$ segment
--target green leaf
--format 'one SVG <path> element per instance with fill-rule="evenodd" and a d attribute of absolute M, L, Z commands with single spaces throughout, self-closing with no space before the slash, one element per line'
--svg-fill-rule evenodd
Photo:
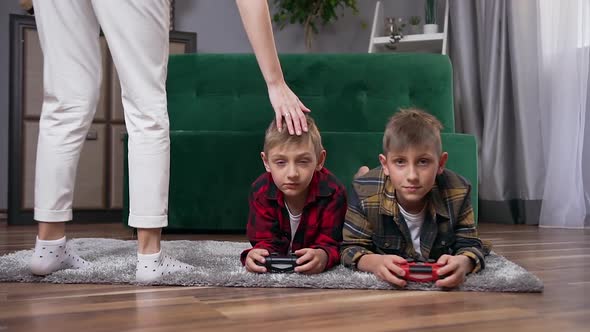
<path fill-rule="evenodd" d="M 358 15 L 357 0 L 274 0 L 274 10 L 273 21 L 278 24 L 281 30 L 287 23 L 292 24 L 298 23 L 303 26 L 304 30 L 311 30 L 313 34 L 320 33 L 316 25 L 320 23 L 324 25 L 337 21 L 339 17 L 336 10 L 342 10 L 338 7 L 342 7 L 345 10 L 350 9 L 354 15 Z"/>

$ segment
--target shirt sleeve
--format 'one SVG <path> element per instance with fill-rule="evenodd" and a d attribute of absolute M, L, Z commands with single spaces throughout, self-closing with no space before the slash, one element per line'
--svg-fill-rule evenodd
<path fill-rule="evenodd" d="M 471 186 L 469 186 L 455 223 L 454 228 L 456 238 L 453 249 L 455 255 L 464 255 L 470 258 L 474 264 L 474 269 L 470 272 L 474 273 L 479 271 L 485 267 L 484 256 L 484 249 L 483 244 L 479 237 L 475 223 L 473 209 L 471 203 L 470 196 Z"/>
<path fill-rule="evenodd" d="M 350 195 L 343 230 L 343 238 L 341 250 L 341 263 L 345 266 L 356 270 L 358 262 L 363 255 L 372 253 L 373 244 L 372 239 L 373 231 L 364 209 L 356 191 L 353 189 Z"/>
<path fill-rule="evenodd" d="M 342 240 L 342 229 L 347 208 L 347 202 L 346 191 L 344 187 L 338 185 L 338 189 L 332 197 L 322 214 L 322 218 L 320 226 L 320 231 L 314 243 L 310 247 L 315 249 L 320 248 L 324 250 L 327 253 L 328 259 L 325 270 L 329 269 L 336 265 L 340 262 L 339 248 Z"/>
<path fill-rule="evenodd" d="M 254 191 L 249 194 L 249 214 L 247 228 L 247 236 L 253 248 L 244 250 L 241 254 L 241 262 L 244 264 L 249 251 L 255 248 L 266 249 L 270 252 L 287 252 L 289 244 L 289 240 L 285 234 L 281 230 L 276 207 L 271 206 L 266 200 L 258 199 Z"/>

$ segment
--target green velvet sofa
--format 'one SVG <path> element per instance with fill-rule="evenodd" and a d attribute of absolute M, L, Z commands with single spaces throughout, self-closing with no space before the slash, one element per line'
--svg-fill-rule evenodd
<path fill-rule="evenodd" d="M 192 54 L 171 56 L 168 69 L 167 90 L 171 132 L 171 164 L 169 206 L 169 229 L 203 232 L 232 232 L 245 230 L 248 208 L 247 198 L 250 185 L 264 170 L 259 154 L 262 149 L 264 132 L 274 115 L 267 94 L 266 86 L 253 55 L 231 54 Z M 459 172 L 473 184 L 472 203 L 477 210 L 477 151 L 474 136 L 455 133 L 452 90 L 452 68 L 447 56 L 432 54 L 407 54 L 316 54 L 282 55 L 280 60 L 288 85 L 312 111 L 312 115 L 318 124 L 327 153 L 326 166 L 350 188 L 352 177 L 360 165 L 378 166 L 378 155 L 381 151 L 382 134 L 387 119 L 399 108 L 413 106 L 423 108 L 438 118 L 443 124 L 443 147 L 449 154 L 448 168 Z M 128 199 L 125 198 L 124 221 L 128 214 Z"/>

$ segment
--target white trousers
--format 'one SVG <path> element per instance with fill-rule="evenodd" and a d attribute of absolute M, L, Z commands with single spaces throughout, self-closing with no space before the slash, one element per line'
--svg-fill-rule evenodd
<path fill-rule="evenodd" d="M 34 0 L 36 21 L 44 58 L 44 96 L 38 142 L 35 184 L 35 220 L 46 222 L 61 222 L 71 220 L 74 184 L 80 152 L 97 106 L 102 75 L 99 33 L 101 28 L 106 38 L 121 84 L 126 126 L 129 136 L 128 146 L 130 206 L 129 226 L 140 228 L 157 228 L 167 226 L 170 138 L 165 85 L 169 47 L 170 0 Z"/>

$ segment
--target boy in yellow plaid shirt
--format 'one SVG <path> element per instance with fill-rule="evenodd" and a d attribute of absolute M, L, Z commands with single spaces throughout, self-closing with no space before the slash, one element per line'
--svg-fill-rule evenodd
<path fill-rule="evenodd" d="M 484 268 L 484 246 L 478 236 L 470 196 L 471 186 L 466 179 L 444 167 L 449 154 L 442 151 L 440 132 L 442 125 L 434 116 L 417 109 L 407 109 L 396 113 L 387 124 L 383 139 L 383 154 L 379 155 L 381 166 L 372 170 L 362 167 L 358 174 L 366 173 L 355 178 L 346 214 L 341 251 L 341 262 L 349 268 L 373 273 L 378 277 L 399 287 L 405 287 L 404 270 L 399 266 L 409 259 L 416 261 L 435 261 L 443 265 L 437 272 L 447 277 L 436 281 L 437 287 L 452 288 L 463 283 L 466 275 Z"/>

